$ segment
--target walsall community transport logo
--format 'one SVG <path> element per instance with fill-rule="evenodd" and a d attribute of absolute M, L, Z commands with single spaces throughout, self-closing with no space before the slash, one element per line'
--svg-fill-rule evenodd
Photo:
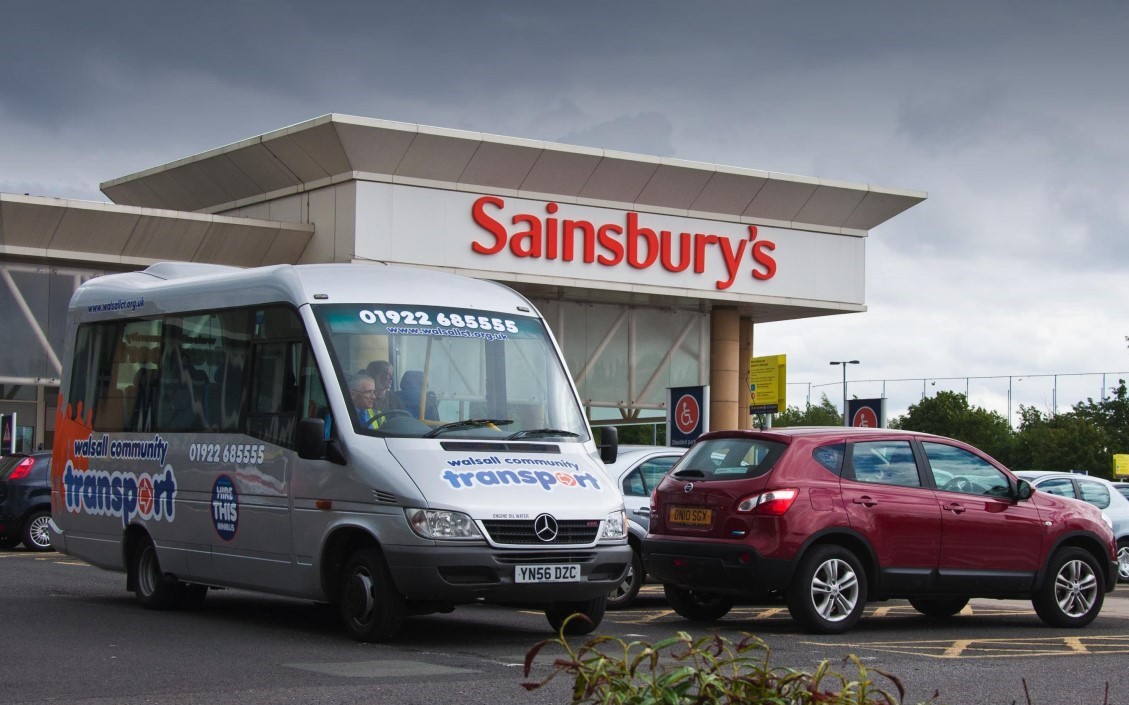
<path fill-rule="evenodd" d="M 599 491 L 601 487 L 597 476 L 587 472 L 580 472 L 578 464 L 565 460 L 551 460 L 543 458 L 485 456 L 446 461 L 449 467 L 442 472 L 441 477 L 454 489 L 475 489 L 495 487 L 537 486 L 546 491 L 552 491 L 557 487 L 588 489 Z M 503 466 L 512 466 L 507 468 L 484 468 L 479 466 Z M 534 467 L 539 469 L 526 469 Z"/>

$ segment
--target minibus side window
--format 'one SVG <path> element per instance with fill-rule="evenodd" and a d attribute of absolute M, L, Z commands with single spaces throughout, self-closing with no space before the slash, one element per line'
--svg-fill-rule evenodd
<path fill-rule="evenodd" d="M 278 306 L 256 311 L 254 315 L 254 333 L 251 345 L 250 393 L 245 424 L 245 432 L 270 443 L 289 448 L 295 448 L 295 434 L 300 413 L 307 414 L 312 392 L 308 389 L 309 377 L 307 367 L 310 356 L 301 321 L 293 310 L 287 307 Z M 320 396 L 324 403 L 324 390 Z"/>
<path fill-rule="evenodd" d="M 83 419 L 90 421 L 93 429 L 101 431 L 144 431 L 153 429 L 156 395 L 156 378 L 161 322 L 154 320 L 119 321 L 82 325 L 78 332 L 69 392 L 67 401 L 76 413 L 81 403 Z"/>

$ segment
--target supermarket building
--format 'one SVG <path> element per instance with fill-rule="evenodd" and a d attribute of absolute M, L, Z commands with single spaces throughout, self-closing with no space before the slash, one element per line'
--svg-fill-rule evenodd
<path fill-rule="evenodd" d="M 0 329 L 7 333 L 0 347 L 0 414 L 16 413 L 25 447 L 51 444 L 67 303 L 76 286 L 94 276 L 171 260 L 246 266 L 335 262 L 376 262 L 435 269 L 504 282 L 535 302 L 554 330 L 593 424 L 663 421 L 667 387 L 709 385 L 711 429 L 749 426 L 747 372 L 758 323 L 865 311 L 865 244 L 870 230 L 925 199 L 925 193 L 569 145 L 332 114 L 101 184 L 112 204 L 0 193 Z"/>

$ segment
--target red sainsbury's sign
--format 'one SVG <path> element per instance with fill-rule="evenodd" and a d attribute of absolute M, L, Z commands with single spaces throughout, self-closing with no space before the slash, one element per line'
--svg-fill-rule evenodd
<path fill-rule="evenodd" d="M 507 251 L 518 258 L 540 258 L 569 262 L 578 260 L 607 267 L 626 266 L 643 271 L 657 265 L 673 273 L 689 271 L 699 275 L 705 273 L 712 258 L 720 258 L 726 274 L 715 282 L 717 290 L 727 290 L 745 270 L 755 280 L 768 280 L 776 276 L 777 264 L 772 254 L 777 245 L 772 241 L 758 238 L 757 225 L 747 225 L 748 237 L 740 238 L 710 233 L 677 232 L 641 226 L 639 212 L 628 211 L 623 222 L 596 223 L 591 221 L 557 216 L 559 205 L 553 202 L 545 203 L 544 215 L 518 212 L 507 216 L 505 199 L 494 196 L 482 196 L 473 202 L 472 219 L 484 232 L 479 239 L 472 240 L 471 249 L 477 254 L 491 256 Z"/>

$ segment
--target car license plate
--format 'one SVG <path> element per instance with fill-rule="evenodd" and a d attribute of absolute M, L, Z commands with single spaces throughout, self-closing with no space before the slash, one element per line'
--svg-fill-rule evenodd
<path fill-rule="evenodd" d="M 548 565 L 520 565 L 516 567 L 515 582 L 520 583 L 575 582 L 580 580 L 580 564 L 550 564 Z"/>
<path fill-rule="evenodd" d="M 669 512 L 669 523 L 674 524 L 697 526 L 709 526 L 712 520 L 712 510 L 706 508 L 672 507 Z"/>

